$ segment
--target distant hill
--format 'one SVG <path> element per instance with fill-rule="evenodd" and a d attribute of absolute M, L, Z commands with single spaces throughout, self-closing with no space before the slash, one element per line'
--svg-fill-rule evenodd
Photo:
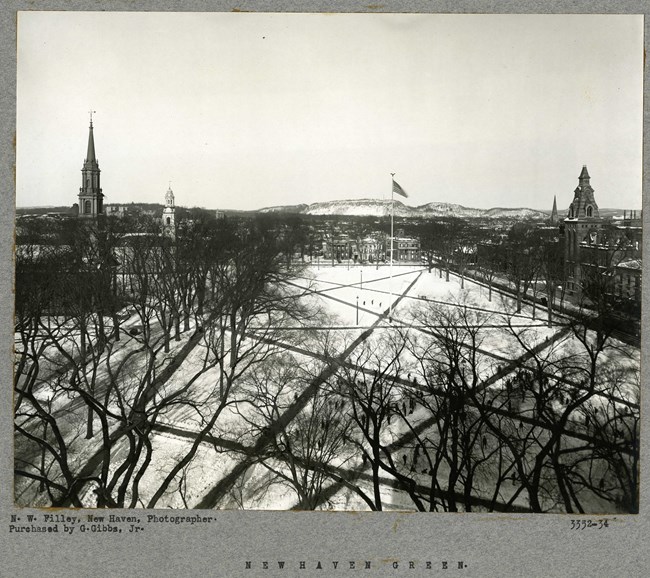
<path fill-rule="evenodd" d="M 544 212 L 526 208 L 501 208 L 483 209 L 469 208 L 458 204 L 439 202 L 432 202 L 424 205 L 413 207 L 407 205 L 396 199 L 394 205 L 395 216 L 416 218 L 443 217 L 454 216 L 464 218 L 517 218 L 544 219 L 548 218 L 548 214 Z M 354 199 L 352 200 L 342 200 L 287 206 L 270 207 L 264 208 L 259 211 L 263 213 L 282 212 L 312 215 L 370 216 L 379 217 L 390 216 L 391 210 L 391 201 L 379 199 Z"/>
<path fill-rule="evenodd" d="M 268 207 L 263 208 L 254 212 L 267 213 L 283 212 L 290 213 L 303 213 L 310 206 L 306 204 L 299 204 L 297 205 L 284 205 Z"/>
<path fill-rule="evenodd" d="M 622 218 L 624 214 L 624 210 L 617 208 L 605 208 L 599 207 L 599 213 L 600 217 L 607 218 Z M 569 210 L 568 206 L 566 209 L 558 209 L 558 215 L 560 219 L 567 217 Z M 542 212 L 549 216 L 550 216 L 552 210 L 544 210 L 540 212 Z M 641 213 L 641 209 L 636 209 L 637 214 L 640 218 Z M 629 215 L 630 211 L 629 209 L 626 209 L 627 214 Z"/>
<path fill-rule="evenodd" d="M 551 210 L 538 210 L 522 207 L 516 208 L 496 207 L 488 209 L 469 208 L 458 204 L 442 202 L 433 202 L 413 207 L 407 205 L 395 199 L 395 217 L 426 218 L 444 217 L 510 219 L 549 219 Z M 267 207 L 254 211 L 225 210 L 226 214 L 245 215 L 253 213 L 284 213 L 325 216 L 331 215 L 352 216 L 389 217 L 391 212 L 391 201 L 382 199 L 351 199 L 293 205 L 283 205 Z M 71 207 L 63 206 L 45 206 L 41 207 L 16 207 L 16 215 L 40 215 L 56 213 L 70 213 Z M 162 211 L 163 205 L 155 203 L 114 203 L 113 205 L 121 205 L 131 210 L 135 209 L 158 212 Z M 614 208 L 599 208 L 601 217 L 608 218 L 623 215 L 623 210 Z M 565 218 L 569 208 L 557 211 L 560 219 Z M 639 209 L 636 215 L 640 215 Z"/>
<path fill-rule="evenodd" d="M 40 207 L 16 207 L 16 215 L 33 215 L 56 214 L 67 214 L 71 213 L 72 209 L 70 206 L 44 206 Z"/>

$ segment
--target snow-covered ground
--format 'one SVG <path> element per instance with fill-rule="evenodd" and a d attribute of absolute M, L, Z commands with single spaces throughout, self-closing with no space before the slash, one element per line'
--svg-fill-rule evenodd
<path fill-rule="evenodd" d="M 546 326 L 546 309 L 524 305 L 520 314 L 515 314 L 515 299 L 493 290 L 491 302 L 485 286 L 453 275 L 448 282 L 437 271 L 415 266 L 393 266 L 374 266 L 312 266 L 294 285 L 311 291 L 303 300 L 314 314 L 309 324 L 284 327 L 280 337 L 291 340 L 268 346 L 275 356 L 282 352 L 282 362 L 299 368 L 304 376 L 299 386 L 293 385 L 279 392 L 276 401 L 283 412 L 289 409 L 310 386 L 327 373 L 328 360 L 352 363 L 364 346 L 368 352 L 363 359 L 381 363 L 391 341 L 407 338 L 417 345 L 430 339 L 431 324 L 422 323 L 428 311 L 446 312 L 450 318 L 462 312 L 461 320 L 481 326 L 476 365 L 478 378 L 497 393 L 504 392 L 509 362 L 526 355 L 526 349 L 535 348 L 551 369 L 563 359 L 574 358 L 577 362 L 585 356 L 585 348 L 560 325 Z M 272 482 L 271 470 L 253 456 L 227 448 L 228 443 L 253 448 L 264 424 L 252 429 L 258 409 L 250 398 L 260 390 L 251 370 L 238 377 L 227 406 L 223 407 L 209 438 L 202 443 L 195 457 L 156 505 L 177 508 L 197 506 L 207 493 L 242 464 L 242 473 L 214 507 L 228 508 L 289 509 L 300 501 L 289 483 Z M 159 416 L 158 423 L 168 429 L 152 433 L 152 460 L 140 483 L 141 505 L 145 505 L 164 476 L 188 450 L 196 434 L 219 405 L 220 367 L 205 362 L 209 357 L 205 342 L 200 339 L 157 394 L 163 396 L 192 383 L 185 395 L 191 395 L 194 405 L 180 404 L 171 406 Z M 101 439 L 83 440 L 86 413 L 84 404 L 57 394 L 50 399 L 52 414 L 66 426 L 61 429 L 69 438 L 73 464 L 79 466 L 100 447 Z M 604 377 L 609 366 L 621 367 L 616 395 L 634 404 L 638 399 L 640 351 L 620 343 L 603 354 L 598 362 Z M 397 417 L 382 433 L 382 442 L 398 447 L 397 462 L 403 459 L 404 473 L 413 473 L 405 455 L 412 451 L 413 442 L 399 450 L 410 429 Z M 342 485 L 334 487 L 320 507 L 335 509 L 368 509 L 368 505 L 356 494 Z M 360 457 L 343 456 L 331 466 L 357 471 L 357 486 L 372 496 L 372 483 Z M 381 472 L 386 482 L 381 494 L 386 508 L 414 509 L 409 496 L 392 488 L 389 473 Z M 414 375 L 423 380 L 413 346 L 401 352 L 398 377 L 408 383 Z M 18 477 L 15 497 L 20 504 L 42 504 L 46 496 L 35 492 L 36 482 Z M 112 363 L 117 363 L 137 346 L 137 341 L 126 334 Z M 113 463 L 119 463 L 120 455 L 128 451 L 128 440 L 121 438 L 112 449 Z M 171 341 L 170 362 L 187 341 L 187 333 L 180 342 Z M 419 407 L 409 416 L 411 427 L 427 417 Z M 270 457 L 265 464 L 290 476 L 285 465 Z M 37 394 L 47 399 L 51 385 L 48 377 L 37 389 Z M 109 378 L 100 361 L 96 379 L 99 386 Z M 431 484 L 430 474 L 416 471 L 417 484 Z M 491 487 L 484 483 L 476 488 L 485 497 L 490 497 Z M 131 365 L 143 364 L 144 352 L 129 359 Z M 593 398 L 592 406 L 606 408 L 606 399 Z M 525 491 L 513 504 L 526 509 Z M 16 454 L 29 453 L 17 437 Z M 527 416 L 529 399 L 520 402 L 521 414 Z M 504 488 L 499 500 L 508 501 L 508 488 Z M 594 498 L 595 509 L 606 507 Z M 438 475 L 444 478 L 448 473 L 443 466 Z M 272 379 L 267 385 L 272 394 L 275 385 Z M 483 443 L 483 452 L 489 449 L 491 441 Z M 126 322 L 127 327 L 136 323 L 134 317 Z M 44 375 L 52 375 L 46 363 Z M 347 350 L 347 359 L 338 358 Z M 308 404 L 297 413 L 308 411 Z M 558 408 L 567 401 L 557 401 Z M 363 367 L 367 373 L 375 368 Z"/>

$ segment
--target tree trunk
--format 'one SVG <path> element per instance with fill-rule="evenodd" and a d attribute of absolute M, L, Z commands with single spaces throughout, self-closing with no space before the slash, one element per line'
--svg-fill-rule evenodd
<path fill-rule="evenodd" d="M 230 357 L 230 368 L 234 367 L 236 360 L 237 331 L 236 322 L 237 314 L 236 316 L 236 310 L 231 313 L 230 319 L 231 340 Z"/>
<path fill-rule="evenodd" d="M 220 373 L 220 401 L 224 400 L 223 399 L 224 393 L 224 366 L 223 362 L 225 355 L 225 327 L 223 317 L 224 316 L 220 314 L 219 319 L 220 345 L 220 349 L 221 363 L 219 363 Z"/>
<path fill-rule="evenodd" d="M 382 511 L 382 505 L 380 488 L 379 473 L 379 457 L 377 448 L 373 447 L 372 475 L 373 480 L 374 496 L 375 502 L 375 506 L 377 511 Z"/>
<path fill-rule="evenodd" d="M 87 347 L 85 327 L 85 322 L 80 325 L 80 347 L 81 365 L 85 365 L 86 358 L 87 352 Z"/>
<path fill-rule="evenodd" d="M 472 512 L 472 504 L 471 500 L 472 494 L 474 473 L 470 467 L 470 471 L 468 473 L 464 488 L 465 510 L 467 512 Z"/>
<path fill-rule="evenodd" d="M 93 429 L 93 411 L 91 407 L 90 406 L 88 407 L 87 420 L 86 439 L 90 439 L 94 436 Z"/>
<path fill-rule="evenodd" d="M 455 488 L 458 477 L 458 424 L 458 416 L 454 413 L 452 416 L 451 441 L 451 462 L 448 464 L 450 469 L 448 479 L 448 501 L 449 511 L 454 512 L 458 512 L 455 494 Z"/>
<path fill-rule="evenodd" d="M 97 314 L 98 325 L 97 346 L 97 351 L 101 354 L 103 351 L 107 338 L 105 334 L 105 327 L 104 322 L 103 311 L 99 310 Z"/>
<path fill-rule="evenodd" d="M 532 319 L 535 320 L 536 318 L 536 298 L 534 293 L 533 292 L 532 301 Z"/>
<path fill-rule="evenodd" d="M 116 341 L 120 341 L 120 322 L 118 317 L 116 313 L 113 316 L 113 339 Z"/>

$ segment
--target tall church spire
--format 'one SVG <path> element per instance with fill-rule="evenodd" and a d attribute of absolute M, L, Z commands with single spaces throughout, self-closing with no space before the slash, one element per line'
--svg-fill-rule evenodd
<path fill-rule="evenodd" d="M 557 208 L 556 197 L 554 194 L 554 198 L 551 216 L 550 220 L 551 224 L 556 224 L 558 220 L 558 215 Z"/>
<path fill-rule="evenodd" d="M 92 116 L 93 112 L 91 110 L 87 152 L 82 169 L 82 185 L 79 190 L 79 216 L 84 217 L 95 217 L 103 213 L 103 194 L 100 185 L 100 171 L 95 152 Z"/>
<path fill-rule="evenodd" d="M 88 145 L 86 157 L 86 163 L 96 161 L 94 141 L 93 131 L 92 116 L 91 117 L 89 129 Z"/>

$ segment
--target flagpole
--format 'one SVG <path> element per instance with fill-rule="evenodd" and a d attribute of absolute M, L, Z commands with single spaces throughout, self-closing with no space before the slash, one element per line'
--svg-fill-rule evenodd
<path fill-rule="evenodd" d="M 389 285 L 389 322 L 392 322 L 392 300 L 393 296 L 392 291 L 393 262 L 394 240 L 394 186 L 391 186 L 391 223 L 390 236 L 391 240 L 390 247 L 390 262 Z M 391 173 L 392 181 L 394 181 L 394 177 L 395 173 Z"/>

